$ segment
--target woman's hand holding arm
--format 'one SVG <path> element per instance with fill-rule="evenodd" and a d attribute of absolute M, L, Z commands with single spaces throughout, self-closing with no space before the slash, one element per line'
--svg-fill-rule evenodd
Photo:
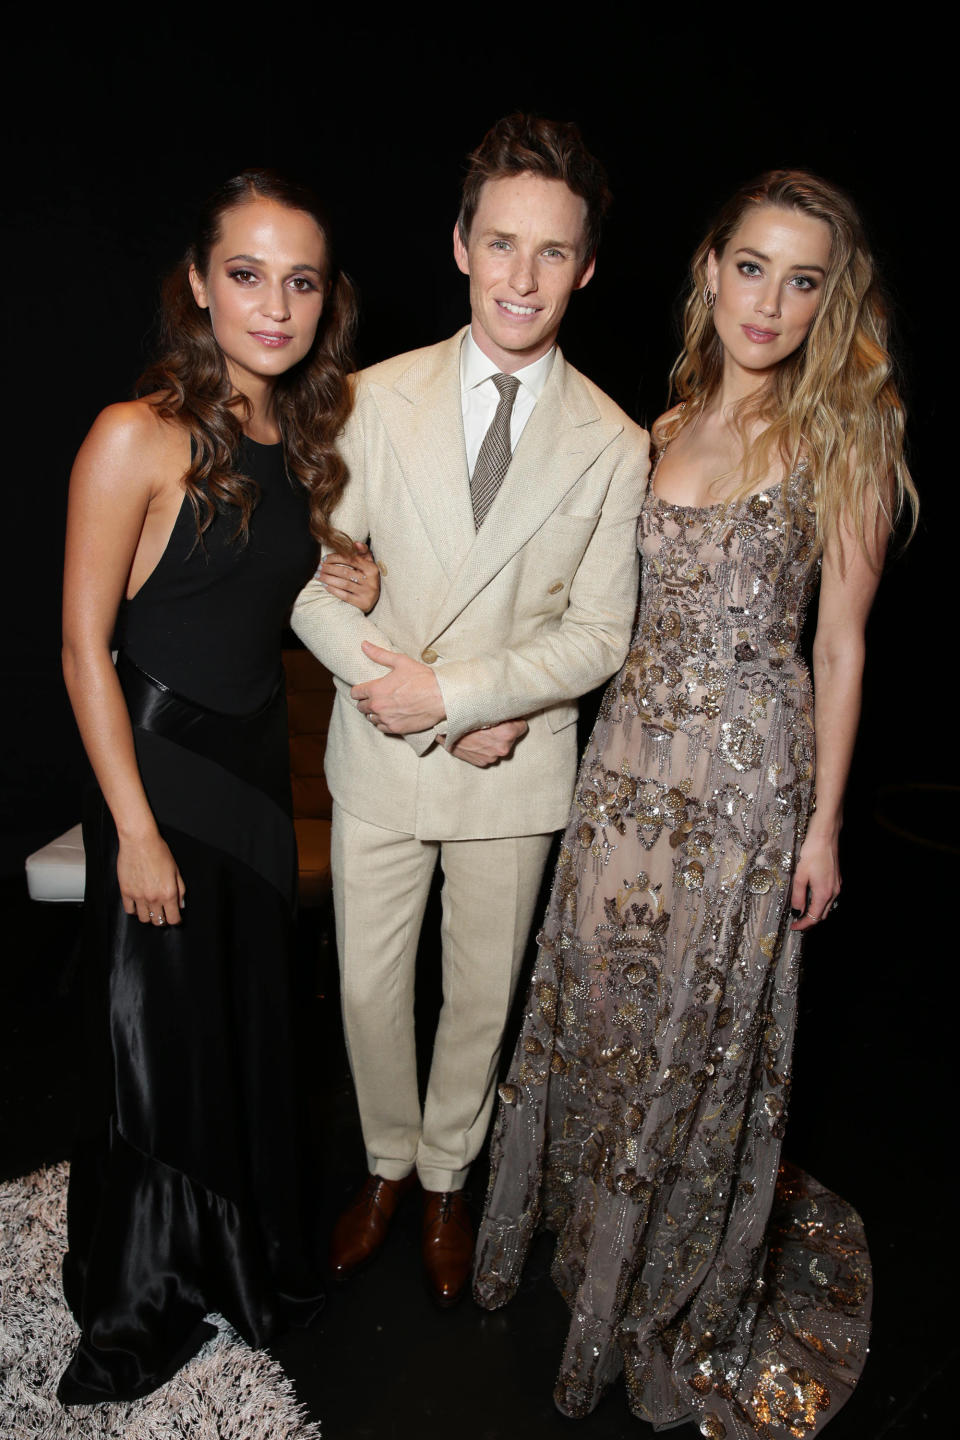
<path fill-rule="evenodd" d="M 317 575 L 329 593 L 367 613 L 373 609 L 379 599 L 381 580 L 380 570 L 367 545 L 361 542 L 355 542 L 353 556 L 347 556 L 332 552 L 325 557 Z"/>
<path fill-rule="evenodd" d="M 790 928 L 803 931 L 826 917 L 841 890 L 838 848 L 843 799 L 859 721 L 867 617 L 877 588 L 888 533 L 880 517 L 869 516 L 865 525 L 866 547 L 857 536 L 852 524 L 841 522 L 840 534 L 831 538 L 824 551 L 817 626 L 813 649 L 816 751 L 816 803 L 799 856 L 790 902 L 797 917 Z"/>
<path fill-rule="evenodd" d="M 164 475 L 169 473 L 169 438 L 160 431 L 161 422 L 140 402 L 111 407 L 98 418 L 80 450 L 71 476 L 64 578 L 63 651 L 64 676 L 81 737 L 119 835 L 118 879 L 125 911 L 145 922 L 178 924 L 186 889 L 171 853 L 161 837 L 139 775 L 130 720 L 109 651 L 114 624 L 151 506 L 171 496 L 164 496 Z"/>

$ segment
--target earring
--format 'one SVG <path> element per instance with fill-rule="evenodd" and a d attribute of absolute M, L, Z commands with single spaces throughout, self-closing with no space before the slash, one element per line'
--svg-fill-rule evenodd
<path fill-rule="evenodd" d="M 716 293 L 712 291 L 707 281 L 704 286 L 702 294 L 703 303 L 708 310 L 712 309 L 715 303 L 716 297 Z"/>

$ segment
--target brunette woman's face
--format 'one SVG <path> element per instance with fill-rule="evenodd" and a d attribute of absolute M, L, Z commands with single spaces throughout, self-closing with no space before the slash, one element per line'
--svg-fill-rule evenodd
<path fill-rule="evenodd" d="M 715 296 L 713 314 L 716 331 L 723 345 L 725 368 L 748 372 L 760 381 L 804 342 L 816 314 L 829 264 L 832 236 L 828 223 L 799 211 L 771 205 L 751 207 L 719 256 L 711 250 L 708 260 L 708 283 Z"/>
<path fill-rule="evenodd" d="M 243 393 L 259 388 L 290 369 L 311 350 L 324 304 L 326 261 L 324 238 L 315 220 L 308 214 L 260 197 L 232 208 L 222 215 L 220 236 L 211 251 L 207 273 L 203 277 L 191 266 L 189 279 L 198 306 L 209 309 L 213 334 L 225 358 L 233 385 Z"/>

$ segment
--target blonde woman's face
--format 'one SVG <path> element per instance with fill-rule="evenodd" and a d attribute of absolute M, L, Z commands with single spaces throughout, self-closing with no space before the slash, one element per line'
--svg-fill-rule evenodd
<path fill-rule="evenodd" d="M 724 348 L 725 367 L 746 371 L 759 380 L 795 351 L 805 340 L 818 308 L 829 262 L 832 236 L 828 223 L 796 210 L 766 205 L 750 209 L 720 255 L 711 250 L 708 260 L 708 283 L 716 297 L 713 312 L 715 327 Z"/>

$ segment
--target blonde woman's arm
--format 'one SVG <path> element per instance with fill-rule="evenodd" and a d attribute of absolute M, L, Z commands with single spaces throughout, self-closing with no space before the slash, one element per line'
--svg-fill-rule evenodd
<path fill-rule="evenodd" d="M 843 818 L 843 801 L 860 715 L 866 622 L 877 588 L 888 536 L 878 515 L 865 526 L 866 544 L 860 541 L 848 516 L 825 546 L 813 657 L 816 751 L 816 803 L 799 856 L 790 902 L 797 917 L 790 928 L 802 931 L 824 919 L 840 892 L 839 835 Z"/>

